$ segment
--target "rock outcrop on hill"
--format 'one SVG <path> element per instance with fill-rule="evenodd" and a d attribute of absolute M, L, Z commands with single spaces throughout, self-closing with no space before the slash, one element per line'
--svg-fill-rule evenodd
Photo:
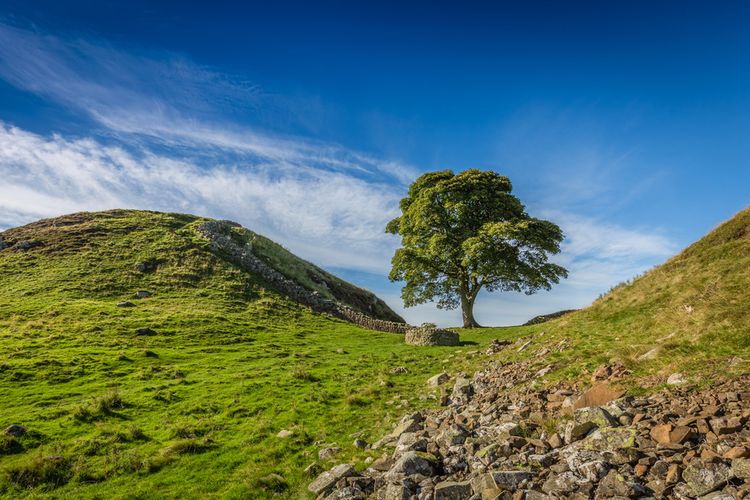
<path fill-rule="evenodd" d="M 600 367 L 592 377 L 594 385 L 586 391 L 560 383 L 543 388 L 536 382 L 544 371 L 530 369 L 528 364 L 495 362 L 471 378 L 455 376 L 452 390 L 443 389 L 443 409 L 417 412 L 404 416 L 395 429 L 371 447 L 384 452 L 361 473 L 340 465 L 325 473 L 312 484 L 310 489 L 321 498 L 443 499 L 639 498 L 680 498 L 722 499 L 747 498 L 750 491 L 750 377 L 729 381 L 703 390 L 691 386 L 685 379 L 659 394 L 625 398 L 615 384 L 629 373 L 620 365 Z M 448 383 L 446 373 L 429 380 L 430 387 Z M 499 343 L 488 350 L 502 355 L 504 345 Z"/>

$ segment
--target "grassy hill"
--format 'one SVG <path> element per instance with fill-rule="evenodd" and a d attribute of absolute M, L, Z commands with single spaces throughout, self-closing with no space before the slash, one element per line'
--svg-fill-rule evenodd
<path fill-rule="evenodd" d="M 0 492 L 7 497 L 48 495 L 90 498 L 261 498 L 275 495 L 307 499 L 305 467 L 314 462 L 328 468 L 332 463 L 317 459 L 318 450 L 331 444 L 343 448 L 335 460 L 358 463 L 378 452 L 354 448 L 355 436 L 373 442 L 407 411 L 437 404 L 423 381 L 441 370 L 470 372 L 488 362 L 483 348 L 495 338 L 531 339 L 529 349 L 503 351 L 502 360 L 527 359 L 534 366 L 554 366 L 540 384 L 564 378 L 586 383 L 590 371 L 604 363 L 620 361 L 633 371 L 632 392 L 663 383 L 667 374 L 679 370 L 700 380 L 747 371 L 750 357 L 750 211 L 746 210 L 676 257 L 629 284 L 621 285 L 586 309 L 534 326 L 462 331 L 463 347 L 407 347 L 399 335 L 369 331 L 302 307 L 210 251 L 195 229 L 202 219 L 193 216 L 136 211 L 114 211 L 53 219 L 0 233 L 13 247 L 0 250 L 0 427 L 21 423 L 30 430 L 23 437 L 0 436 Z M 250 232 L 241 232 L 259 255 L 299 282 L 312 287 L 333 277 Z M 152 292 L 148 298 L 135 298 L 139 289 Z M 153 335 L 135 335 L 140 328 L 151 328 Z M 277 437 L 280 430 L 292 430 L 291 437 Z M 131 301 L 134 307 L 117 307 L 120 301 Z M 357 290 L 341 281 L 340 289 Z"/>
<path fill-rule="evenodd" d="M 400 335 L 368 331 L 302 307 L 210 252 L 194 228 L 202 219 L 185 215 L 115 210 L 42 221 L 0 234 L 10 248 L 0 251 L 0 425 L 23 424 L 30 432 L 21 438 L 0 437 L 0 486 L 7 496 L 48 491 L 56 495 L 153 497 L 155 490 L 166 496 L 271 496 L 276 490 L 292 495 L 304 489 L 303 469 L 314 461 L 320 443 L 339 443 L 347 453 L 355 453 L 350 435 L 363 429 L 362 438 L 371 438 L 377 422 L 398 417 L 405 407 L 419 403 L 411 388 L 422 383 L 446 354 L 444 349 L 415 350 L 404 345 Z M 322 273 L 260 236 L 248 234 L 265 255 L 288 267 L 290 275 Z M 291 438 L 275 438 L 282 428 L 294 431 Z M 408 373 L 391 374 L 392 367 L 408 366 Z M 155 335 L 135 335 L 139 328 L 150 328 Z M 150 298 L 136 299 L 138 290 L 150 291 Z M 325 272 L 330 289 L 337 289 L 333 278 Z M 130 301 L 135 307 L 117 307 L 120 301 Z M 339 289 L 357 290 L 338 280 Z"/>
<path fill-rule="evenodd" d="M 533 335 L 539 344 L 554 345 L 568 338 L 572 349 L 551 355 L 544 362 L 554 361 L 559 368 L 552 377 L 577 377 L 604 363 L 616 360 L 626 365 L 636 376 L 630 381 L 634 386 L 663 381 L 666 375 L 678 370 L 690 373 L 698 379 L 708 379 L 724 374 L 747 373 L 750 369 L 750 208 L 744 210 L 662 265 L 627 283 L 620 284 L 589 307 L 553 321 L 525 328 L 525 335 Z"/>

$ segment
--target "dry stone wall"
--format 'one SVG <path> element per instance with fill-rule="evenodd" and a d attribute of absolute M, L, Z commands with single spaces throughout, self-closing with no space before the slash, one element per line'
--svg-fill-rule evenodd
<path fill-rule="evenodd" d="M 220 254 L 239 267 L 260 276 L 263 280 L 294 300 L 308 306 L 318 312 L 323 312 L 371 330 L 395 333 L 405 333 L 415 327 L 404 323 L 382 320 L 368 316 L 348 306 L 323 297 L 318 292 L 309 290 L 290 279 L 268 265 L 255 255 L 250 248 L 239 244 L 228 235 L 233 227 L 242 227 L 238 224 L 230 221 L 208 221 L 196 227 L 199 234 L 209 240 L 211 250 Z"/>

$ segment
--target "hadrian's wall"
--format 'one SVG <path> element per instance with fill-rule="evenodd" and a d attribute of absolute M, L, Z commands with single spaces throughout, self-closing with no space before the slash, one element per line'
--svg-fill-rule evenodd
<path fill-rule="evenodd" d="M 286 277 L 268 265 L 255 255 L 249 247 L 238 244 L 228 234 L 233 227 L 240 227 L 240 225 L 229 221 L 208 221 L 198 226 L 197 231 L 210 242 L 210 248 L 243 269 L 260 276 L 263 280 L 294 300 L 310 307 L 315 311 L 329 314 L 371 330 L 395 333 L 404 333 L 416 327 L 403 323 L 383 320 L 370 317 L 343 304 L 325 298 L 315 291 L 311 291 Z"/>

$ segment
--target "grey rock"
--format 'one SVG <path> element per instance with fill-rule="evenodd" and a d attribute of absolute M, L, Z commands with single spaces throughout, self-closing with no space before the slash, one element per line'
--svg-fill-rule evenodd
<path fill-rule="evenodd" d="M 136 305 L 131 302 L 127 301 L 121 301 L 116 304 L 117 307 L 124 308 L 134 307 Z"/>
<path fill-rule="evenodd" d="M 460 377 L 456 379 L 450 399 L 455 404 L 464 404 L 469 402 L 474 393 L 474 389 L 470 380 L 466 378 Z"/>
<path fill-rule="evenodd" d="M 336 489 L 329 495 L 324 498 L 327 500 L 366 500 L 367 494 L 360 489 L 352 486 L 346 486 L 341 489 Z"/>
<path fill-rule="evenodd" d="M 604 460 L 594 460 L 582 463 L 575 469 L 584 479 L 592 482 L 596 482 L 606 475 L 610 468 L 610 465 Z"/>
<path fill-rule="evenodd" d="M 144 290 L 140 290 L 135 293 L 136 298 L 141 299 L 149 297 L 152 295 L 150 291 Z"/>
<path fill-rule="evenodd" d="M 687 383 L 688 380 L 683 374 L 679 373 L 673 373 L 668 377 L 667 382 L 668 385 L 681 385 Z"/>
<path fill-rule="evenodd" d="M 314 462 L 310 464 L 303 471 L 306 476 L 311 477 L 315 476 L 321 473 L 322 471 L 322 467 L 318 464 Z"/>
<path fill-rule="evenodd" d="M 400 457 L 393 466 L 385 475 L 385 479 L 392 482 L 396 482 L 405 478 L 415 476 L 422 476 L 418 479 L 434 476 L 436 467 L 436 459 L 429 454 L 410 451 Z"/>
<path fill-rule="evenodd" d="M 428 444 L 426 439 L 422 437 L 418 437 L 415 433 L 411 432 L 401 434 L 396 445 L 396 453 L 403 453 L 409 451 L 418 451 L 423 452 L 427 451 L 427 446 Z"/>
<path fill-rule="evenodd" d="M 463 444 L 470 433 L 462 426 L 454 424 L 440 433 L 435 440 L 438 445 L 448 448 L 452 446 Z"/>
<path fill-rule="evenodd" d="M 379 500 L 409 500 L 412 494 L 412 490 L 402 483 L 388 483 L 383 490 L 380 491 L 378 497 Z"/>
<path fill-rule="evenodd" d="M 521 426 L 516 423 L 512 422 L 507 422 L 497 426 L 498 431 L 503 434 L 506 434 L 510 436 L 521 436 L 522 432 Z"/>
<path fill-rule="evenodd" d="M 644 487 L 631 479 L 625 477 L 612 469 L 599 483 L 596 493 L 597 498 L 610 498 L 617 497 L 632 498 L 644 495 L 646 491 Z"/>
<path fill-rule="evenodd" d="M 699 500 L 735 500 L 735 495 L 730 492 L 724 491 L 717 491 L 710 493 L 699 498 Z"/>
<path fill-rule="evenodd" d="M 454 482 L 456 481 L 446 481 L 439 483 L 435 486 L 434 495 L 434 500 L 468 500 L 472 495 L 472 489 L 470 481 Z"/>
<path fill-rule="evenodd" d="M 423 416 L 418 412 L 413 414 L 403 417 L 399 423 L 390 434 L 390 437 L 396 440 L 404 433 L 409 432 L 416 432 L 422 429 Z"/>
<path fill-rule="evenodd" d="M 494 471 L 489 474 L 497 488 L 509 491 L 515 491 L 521 487 L 526 482 L 530 481 L 532 478 L 532 473 L 525 471 L 517 471 Z"/>
<path fill-rule="evenodd" d="M 552 494 L 565 494 L 572 493 L 587 484 L 590 488 L 590 484 L 572 472 L 565 472 L 558 475 L 552 475 L 542 484 L 542 489 L 545 493 Z"/>
<path fill-rule="evenodd" d="M 357 476 L 356 472 L 350 464 L 341 464 L 334 467 L 330 470 L 322 473 L 308 486 L 308 490 L 317 495 L 331 491 L 338 481 L 347 477 Z"/>
<path fill-rule="evenodd" d="M 364 449 L 367 447 L 368 443 L 365 441 L 361 439 L 355 439 L 354 443 L 353 443 L 355 447 L 360 449 Z"/>
<path fill-rule="evenodd" d="M 451 378 L 447 372 L 443 372 L 436 375 L 427 380 L 427 385 L 430 387 L 437 387 L 447 382 Z"/>
<path fill-rule="evenodd" d="M 327 460 L 331 459 L 341 452 L 341 448 L 337 447 L 327 447 L 319 450 L 318 455 L 319 460 Z"/>
<path fill-rule="evenodd" d="M 5 429 L 4 432 L 5 435 L 15 437 L 19 437 L 27 433 L 27 427 L 20 425 L 16 424 L 12 424 Z"/>

